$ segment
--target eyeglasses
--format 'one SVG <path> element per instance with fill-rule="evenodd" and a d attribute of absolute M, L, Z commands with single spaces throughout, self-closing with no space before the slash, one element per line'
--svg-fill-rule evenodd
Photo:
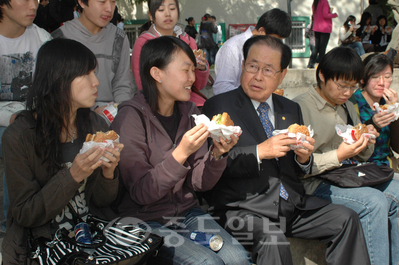
<path fill-rule="evenodd" d="M 353 87 L 343 86 L 339 84 L 334 80 L 332 78 L 332 80 L 337 86 L 338 90 L 344 91 L 348 91 L 350 88 L 351 92 L 355 92 L 358 88 L 359 90 L 359 85 L 358 83 L 354 86 Z"/>
<path fill-rule="evenodd" d="M 259 65 L 252 63 L 248 63 L 244 65 L 244 68 L 247 72 L 255 74 L 256 73 L 261 69 L 264 76 L 269 77 L 274 77 L 278 72 L 282 72 L 282 70 L 278 71 L 269 66 L 262 68 L 259 67 Z"/>
<path fill-rule="evenodd" d="M 390 75 L 383 76 L 385 75 L 382 75 L 378 76 L 372 76 L 371 75 L 370 80 L 375 82 L 376 81 L 380 81 L 381 77 L 382 78 L 384 82 L 392 81 L 392 76 Z"/>

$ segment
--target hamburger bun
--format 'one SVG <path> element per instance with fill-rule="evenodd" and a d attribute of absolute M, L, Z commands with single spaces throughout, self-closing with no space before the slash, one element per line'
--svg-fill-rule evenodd
<path fill-rule="evenodd" d="M 202 56 L 203 55 L 203 51 L 200 49 L 196 49 L 198 50 L 193 50 L 193 52 L 196 58 L 199 56 Z"/>
<path fill-rule="evenodd" d="M 366 125 L 364 124 L 359 123 L 359 124 L 353 127 L 353 131 L 352 138 L 354 138 L 354 140 L 358 140 L 361 136 L 364 133 L 368 133 L 368 130 Z"/>
<path fill-rule="evenodd" d="M 213 116 L 212 121 L 215 121 L 216 124 L 228 126 L 234 126 L 234 122 L 231 119 L 229 115 L 225 112 L 221 113 L 223 114 L 220 114 Z"/>
<path fill-rule="evenodd" d="M 389 106 L 395 104 L 393 103 L 389 104 L 380 105 L 380 108 L 383 110 L 387 110 Z"/>
<path fill-rule="evenodd" d="M 295 124 L 290 125 L 288 128 L 288 132 L 293 133 L 299 133 L 303 134 L 307 136 L 310 136 L 308 128 L 304 125 L 299 125 L 295 123 Z"/>
<path fill-rule="evenodd" d="M 87 142 L 91 141 L 98 142 L 103 142 L 106 140 L 112 140 L 114 141 L 118 139 L 118 135 L 115 131 L 111 130 L 105 133 L 103 132 L 98 132 L 95 134 L 87 134 L 86 139 L 85 141 Z"/>
<path fill-rule="evenodd" d="M 277 94 L 281 96 L 285 95 L 284 94 L 284 89 L 280 89 L 278 88 L 272 93 Z"/>

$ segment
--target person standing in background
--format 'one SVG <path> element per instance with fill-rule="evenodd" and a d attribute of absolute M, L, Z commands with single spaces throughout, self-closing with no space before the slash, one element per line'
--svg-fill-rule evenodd
<path fill-rule="evenodd" d="M 318 54 L 320 61 L 325 54 L 332 29 L 332 18 L 336 18 L 338 16 L 336 13 L 332 13 L 333 8 L 330 8 L 329 4 L 327 0 L 314 0 L 312 7 L 313 19 L 313 30 L 315 33 L 315 48 L 310 58 L 310 62 L 314 62 Z"/>
<path fill-rule="evenodd" d="M 195 27 L 195 21 L 193 17 L 188 17 L 190 18 L 184 19 L 186 20 L 188 24 L 185 28 L 185 32 L 191 37 L 194 39 L 195 39 L 198 33 Z"/>
<path fill-rule="evenodd" d="M 209 14 L 205 14 L 202 19 L 202 21 L 200 27 L 201 41 L 201 45 L 202 49 L 206 52 L 206 58 L 210 66 L 214 64 L 215 60 L 215 52 L 214 47 L 215 49 L 216 44 L 213 38 L 213 33 L 217 33 L 218 30 L 210 15 Z"/>

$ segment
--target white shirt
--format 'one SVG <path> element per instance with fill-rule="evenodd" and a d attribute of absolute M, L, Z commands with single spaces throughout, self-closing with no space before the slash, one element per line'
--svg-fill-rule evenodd
<path fill-rule="evenodd" d="M 0 35 L 0 126 L 8 126 L 12 115 L 17 112 L 25 109 L 24 99 L 31 84 L 35 67 L 37 53 L 43 42 L 52 38 L 48 33 L 34 25 L 32 25 L 27 27 L 24 33 L 20 36 L 16 38 L 8 38 Z"/>
<path fill-rule="evenodd" d="M 231 38 L 224 43 L 219 50 L 216 55 L 215 64 L 215 82 L 213 86 L 213 91 L 214 95 L 224 93 L 235 89 L 240 86 L 240 78 L 242 70 L 242 61 L 244 60 L 243 49 L 244 44 L 249 38 L 253 36 L 252 32 L 256 27 L 250 26 L 245 32 L 235 36 Z"/>

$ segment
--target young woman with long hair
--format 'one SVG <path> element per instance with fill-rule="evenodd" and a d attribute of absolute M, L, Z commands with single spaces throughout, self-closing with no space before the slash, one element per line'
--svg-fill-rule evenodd
<path fill-rule="evenodd" d="M 356 18 L 351 15 L 347 17 L 347 18 L 343 25 L 340 29 L 339 35 L 339 39 L 338 43 L 343 46 L 347 46 L 352 48 L 357 52 L 359 56 L 365 54 L 362 44 L 358 39 L 356 36 Z"/>
<path fill-rule="evenodd" d="M 227 153 L 237 142 L 238 138 L 233 136 L 229 143 L 220 138 L 220 142 L 213 141 L 213 145 L 209 148 L 207 142 L 209 132 L 203 124 L 195 125 L 192 115 L 199 114 L 199 110 L 190 101 L 190 89 L 195 80 L 196 59 L 190 47 L 179 38 L 164 36 L 149 41 L 143 46 L 140 61 L 140 71 L 143 89 L 135 94 L 134 98 L 121 104 L 112 126 L 120 136 L 121 142 L 125 144 L 120 163 L 120 172 L 126 191 L 118 210 L 121 216 L 130 216 L 142 220 L 144 225 L 154 233 L 165 237 L 165 242 L 152 264 L 249 264 L 249 256 L 245 249 L 222 228 L 211 216 L 200 209 L 195 193 L 212 189 L 220 178 L 227 164 Z M 190 236 L 195 230 L 220 235 L 223 239 L 224 243 L 221 249 L 215 252 L 190 240 Z"/>
<path fill-rule="evenodd" d="M 140 69 L 139 65 L 141 50 L 143 46 L 148 40 L 160 37 L 161 36 L 174 36 L 184 41 L 190 46 L 192 50 L 196 50 L 197 46 L 194 38 L 190 37 L 183 29 L 176 25 L 180 15 L 179 3 L 178 0 L 148 0 L 148 7 L 149 11 L 148 14 L 150 18 L 145 31 L 141 33 L 139 37 L 135 42 L 133 49 L 131 61 L 132 70 L 138 90 L 142 90 L 142 83 L 140 75 Z M 198 91 L 207 86 L 209 74 L 209 66 L 205 58 L 206 53 L 197 58 L 197 66 L 195 70 L 196 79 L 190 101 L 194 102 L 197 107 L 202 107 L 205 101 L 204 96 Z"/>
<path fill-rule="evenodd" d="M 96 103 L 98 80 L 94 74 L 97 64 L 96 56 L 83 45 L 73 40 L 65 39 L 56 39 L 43 44 L 38 53 L 35 73 L 32 86 L 27 97 L 27 110 L 20 113 L 12 124 L 8 127 L 3 136 L 3 150 L 7 183 L 9 191 L 10 206 L 7 218 L 7 231 L 2 246 L 3 263 L 8 264 L 26 264 L 29 258 L 28 233 L 34 238 L 45 237 L 51 241 L 59 228 L 73 229 L 76 224 L 71 213 L 71 206 L 78 214 L 84 221 L 89 214 L 110 220 L 116 216 L 109 207 L 116 197 L 118 190 L 117 168 L 123 144 L 115 144 L 116 148 L 102 148 L 94 147 L 82 154 L 79 153 L 87 134 L 109 130 L 105 120 L 89 109 Z M 109 162 L 100 159 L 103 155 Z"/>
<path fill-rule="evenodd" d="M 360 26 L 357 30 L 356 34 L 361 40 L 364 49 L 366 53 L 373 52 L 375 52 L 375 45 L 374 36 L 373 36 L 376 30 L 377 29 L 373 26 L 371 24 L 372 17 L 370 13 L 366 12 L 363 12 L 360 22 L 358 25 Z"/>

